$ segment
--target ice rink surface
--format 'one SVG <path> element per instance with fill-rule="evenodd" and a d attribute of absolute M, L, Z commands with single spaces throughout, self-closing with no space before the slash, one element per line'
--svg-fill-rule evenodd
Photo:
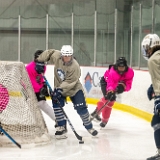
<path fill-rule="evenodd" d="M 78 115 L 74 109 L 70 101 L 64 108 L 67 114 L 77 133 L 84 138 L 84 144 L 79 144 L 79 142 L 76 138 L 69 125 L 67 125 L 68 131 L 67 135 L 68 137 L 67 139 L 57 140 L 54 135 L 55 131 L 54 127 L 55 123 L 48 117 L 44 114 L 43 114 L 50 134 L 52 138 L 51 143 L 43 146 L 32 147 L 27 147 L 20 149 L 16 147 L 9 148 L 9 147 L 4 148 L 0 147 L 0 160 L 144 160 L 148 157 L 152 156 L 156 154 L 156 148 L 154 142 L 153 134 L 153 130 L 150 125 L 150 123 L 144 120 L 130 114 L 113 109 L 111 115 L 109 122 L 105 128 L 103 129 L 100 128 L 99 123 L 93 121 L 94 128 L 98 130 L 99 133 L 97 137 L 92 137 L 88 132 L 83 126 L 81 121 Z M 88 108 L 90 113 L 95 109 L 95 105 L 89 105 Z M 51 106 L 51 101 L 47 101 Z"/>

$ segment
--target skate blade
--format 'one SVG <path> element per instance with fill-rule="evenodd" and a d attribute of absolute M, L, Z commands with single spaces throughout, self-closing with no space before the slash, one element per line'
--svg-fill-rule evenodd
<path fill-rule="evenodd" d="M 98 120 L 94 117 L 90 116 L 90 121 L 99 122 L 101 122 L 101 120 Z"/>
<path fill-rule="evenodd" d="M 97 123 L 98 123 L 102 122 L 94 118 L 93 121 Z"/>
<path fill-rule="evenodd" d="M 55 135 L 55 136 L 57 140 L 69 138 L 65 135 Z"/>

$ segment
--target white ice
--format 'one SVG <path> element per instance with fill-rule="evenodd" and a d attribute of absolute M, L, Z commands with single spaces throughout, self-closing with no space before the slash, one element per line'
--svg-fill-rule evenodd
<path fill-rule="evenodd" d="M 111 115 L 109 122 L 104 129 L 100 129 L 99 123 L 93 121 L 94 128 L 98 130 L 99 133 L 97 137 L 92 137 L 87 131 L 84 127 L 78 115 L 74 109 L 70 101 L 64 108 L 69 118 L 77 133 L 84 138 L 84 144 L 79 144 L 79 142 L 72 131 L 69 125 L 67 125 L 68 131 L 67 136 L 69 138 L 61 140 L 56 140 L 54 135 L 55 131 L 54 127 L 55 123 L 48 117 L 44 114 L 43 114 L 47 125 L 49 130 L 49 134 L 51 135 L 52 139 L 51 143 L 47 145 L 27 148 L 24 148 L 20 149 L 16 147 L 9 148 L 9 147 L 4 148 L 0 147 L 0 160 L 144 160 L 148 157 L 153 156 L 156 152 L 156 148 L 154 143 L 153 130 L 150 125 L 150 123 L 131 114 L 127 113 L 117 110 L 113 109 Z M 89 105 L 88 108 L 90 113 L 95 109 L 95 105 Z M 47 102 L 51 105 L 51 101 Z"/>

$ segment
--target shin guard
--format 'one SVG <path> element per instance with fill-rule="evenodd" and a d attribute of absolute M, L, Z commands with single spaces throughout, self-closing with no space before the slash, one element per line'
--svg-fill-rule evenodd
<path fill-rule="evenodd" d="M 157 148 L 160 148 L 160 117 L 157 115 L 153 115 L 153 117 L 151 123 L 152 128 L 153 126 L 154 131 L 154 135 L 155 143 Z"/>

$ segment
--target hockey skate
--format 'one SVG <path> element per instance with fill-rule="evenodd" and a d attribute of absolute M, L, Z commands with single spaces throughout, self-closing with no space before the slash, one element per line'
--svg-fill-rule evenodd
<path fill-rule="evenodd" d="M 95 109 L 93 113 L 92 112 L 90 116 L 92 120 L 93 119 L 97 121 L 101 121 L 101 119 L 99 115 L 97 114 L 97 110 Z"/>
<path fill-rule="evenodd" d="M 55 121 L 55 126 L 53 127 L 57 128 L 58 126 L 58 124 L 56 120 Z"/>
<path fill-rule="evenodd" d="M 67 129 L 66 125 L 64 126 L 60 126 L 56 127 L 57 130 L 55 134 L 56 139 L 66 139 L 67 138 L 66 133 L 67 133 Z"/>
<path fill-rule="evenodd" d="M 100 125 L 103 129 L 106 125 L 108 123 L 106 122 L 101 122 Z"/>
<path fill-rule="evenodd" d="M 88 132 L 93 136 L 96 136 L 98 133 L 98 131 L 97 131 L 93 128 L 89 129 L 88 128 Z"/>
<path fill-rule="evenodd" d="M 157 155 L 147 158 L 146 160 L 160 160 L 160 153 L 155 154 Z"/>

